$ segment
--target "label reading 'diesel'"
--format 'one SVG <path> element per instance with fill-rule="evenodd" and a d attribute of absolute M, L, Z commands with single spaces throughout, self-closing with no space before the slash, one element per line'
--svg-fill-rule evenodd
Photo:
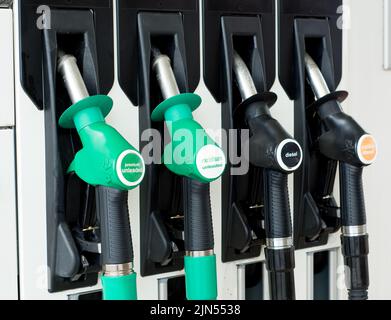
<path fill-rule="evenodd" d="M 216 179 L 221 176 L 225 168 L 226 161 L 225 156 L 222 150 L 218 147 L 214 145 L 206 145 L 200 149 L 198 153 L 196 158 L 196 162 L 197 168 L 201 175 L 208 179 Z"/>
<path fill-rule="evenodd" d="M 277 152 L 277 160 L 282 169 L 289 171 L 293 171 L 297 169 L 300 165 L 302 161 L 302 150 L 299 144 L 295 140 L 291 139 L 287 139 L 280 143 Z"/>

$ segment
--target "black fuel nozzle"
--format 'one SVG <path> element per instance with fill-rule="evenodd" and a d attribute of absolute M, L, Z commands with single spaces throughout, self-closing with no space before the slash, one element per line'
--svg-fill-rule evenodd
<path fill-rule="evenodd" d="M 328 158 L 358 166 L 367 166 L 374 162 L 376 155 L 376 143 L 373 137 L 366 132 L 352 117 L 344 113 L 340 103 L 344 101 L 349 94 L 345 91 L 330 92 L 327 84 L 319 68 L 310 55 L 305 54 L 305 62 L 308 81 L 314 93 L 316 101 L 308 107 L 314 110 L 320 119 L 323 125 L 323 130 L 322 134 L 318 139 L 318 144 L 320 152 Z"/>
<path fill-rule="evenodd" d="M 300 165 L 302 161 L 302 151 L 300 146 L 297 141 L 292 138 L 276 119 L 271 116 L 270 109 L 277 100 L 277 96 L 271 92 L 258 93 L 253 81 L 252 77 L 245 63 L 236 51 L 234 54 L 234 72 L 236 77 L 236 81 L 243 100 L 241 104 L 235 110 L 236 117 L 242 119 L 250 131 L 249 150 L 249 160 L 252 165 L 259 167 L 289 173 L 295 171 Z"/>
<path fill-rule="evenodd" d="M 277 101 L 277 96 L 270 92 L 258 93 L 250 73 L 245 63 L 237 52 L 234 52 L 233 67 L 238 87 L 243 101 L 235 110 L 236 117 L 243 120 L 244 125 L 250 129 L 249 150 L 249 162 L 253 165 L 263 169 L 265 200 L 264 198 L 266 246 L 265 251 L 270 287 L 270 295 L 272 300 L 295 300 L 294 269 L 295 263 L 288 189 L 288 174 L 296 170 L 302 162 L 302 151 L 300 146 L 272 116 L 269 109 Z"/>
<path fill-rule="evenodd" d="M 342 235 L 341 234 L 342 249 L 345 265 L 345 278 L 350 300 L 364 300 L 368 298 L 369 277 L 368 262 L 368 256 L 369 248 L 366 227 L 366 216 L 362 180 L 362 173 L 363 167 L 372 164 L 376 157 L 376 143 L 373 137 L 367 133 L 353 118 L 344 113 L 340 104 L 347 96 L 347 92 L 341 91 L 331 93 L 325 80 L 319 68 L 310 55 L 305 54 L 305 62 L 308 81 L 314 93 L 316 100 L 310 107 L 314 109 L 323 126 L 322 133 L 318 140 L 318 147 L 321 154 L 328 158 L 339 162 Z"/>

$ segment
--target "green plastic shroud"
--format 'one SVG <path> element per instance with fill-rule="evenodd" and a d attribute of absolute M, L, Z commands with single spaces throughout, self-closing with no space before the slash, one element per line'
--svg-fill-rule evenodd
<path fill-rule="evenodd" d="M 173 172 L 179 175 L 188 177 L 205 183 L 214 181 L 222 175 L 226 165 L 226 158 L 222 150 L 210 137 L 198 122 L 193 119 L 192 111 L 198 108 L 201 103 L 201 99 L 198 95 L 190 93 L 185 93 L 167 99 L 156 107 L 151 116 L 152 121 L 161 121 L 165 120 L 171 137 L 171 141 L 165 148 L 163 157 L 165 165 Z"/>
<path fill-rule="evenodd" d="M 136 277 L 136 273 L 132 273 L 132 274 L 124 276 L 113 277 L 105 276 L 101 276 L 101 280 L 103 288 L 104 288 L 103 293 L 103 300 L 137 300 L 137 290 Z"/>
<path fill-rule="evenodd" d="M 185 256 L 184 260 L 185 264 L 185 273 L 186 291 L 186 295 L 188 300 L 217 300 L 217 286 L 216 263 L 216 258 L 215 254 L 210 256 L 198 257 Z"/>
<path fill-rule="evenodd" d="M 67 172 L 74 172 L 84 181 L 91 185 L 96 186 L 98 185 L 115 188 L 122 190 L 130 190 L 138 186 L 141 182 L 145 173 L 145 166 L 143 158 L 137 150 L 123 138 L 119 132 L 105 122 L 105 118 L 111 110 L 113 103 L 110 97 L 103 95 L 96 95 L 84 99 L 76 103 L 66 110 L 60 118 L 59 123 L 62 128 L 76 128 L 80 137 L 83 147 L 76 155 Z"/>

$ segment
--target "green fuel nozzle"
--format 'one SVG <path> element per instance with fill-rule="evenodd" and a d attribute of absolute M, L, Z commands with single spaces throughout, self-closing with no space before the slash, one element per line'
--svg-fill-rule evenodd
<path fill-rule="evenodd" d="M 158 49 L 153 49 L 153 63 L 152 67 L 156 75 L 164 100 L 154 110 L 151 117 L 154 121 L 165 121 L 171 137 L 171 141 L 165 148 L 163 157 L 166 167 L 176 174 L 184 177 L 183 184 L 185 250 L 186 250 L 185 263 L 186 295 L 188 300 L 213 300 L 217 298 L 216 257 L 214 253 L 214 245 L 209 183 L 219 178 L 223 173 L 226 163 L 226 159 L 222 150 L 207 134 L 200 124 L 193 119 L 192 111 L 198 108 L 201 103 L 201 99 L 198 95 L 190 93 L 180 94 L 169 57 L 161 53 Z"/>
<path fill-rule="evenodd" d="M 133 271 L 133 252 L 128 209 L 128 191 L 138 186 L 143 179 L 145 171 L 145 164 L 139 152 L 116 130 L 105 122 L 105 118 L 111 110 L 113 105 L 112 99 L 104 95 L 89 96 L 88 92 L 74 56 L 59 52 L 58 70 L 62 76 L 64 83 L 73 105 L 66 110 L 59 119 L 59 125 L 64 128 L 76 128 L 82 143 L 82 149 L 78 151 L 67 172 L 75 172 L 80 179 L 95 187 L 97 213 L 100 223 L 101 252 L 103 299 L 108 300 L 132 300 L 137 298 L 136 283 L 136 275 Z"/>
<path fill-rule="evenodd" d="M 155 49 L 154 59 L 152 67 L 156 74 L 163 96 L 165 100 L 156 107 L 152 113 L 151 117 L 153 121 L 165 121 L 171 137 L 171 141 L 165 148 L 163 157 L 165 165 L 173 172 L 179 175 L 191 178 L 203 182 L 211 182 L 219 178 L 225 169 L 226 159 L 223 151 L 210 137 L 201 125 L 193 119 L 192 112 L 198 108 L 201 103 L 201 99 L 198 95 L 191 93 L 180 94 L 175 77 L 172 70 L 170 60 L 168 56 L 162 54 Z"/>
<path fill-rule="evenodd" d="M 83 147 L 76 155 L 74 160 L 71 164 L 68 171 L 74 171 L 84 181 L 94 186 L 99 185 L 125 190 L 130 190 L 138 186 L 144 177 L 145 167 L 143 159 L 138 151 L 129 143 L 122 136 L 119 132 L 105 122 L 105 118 L 111 110 L 113 105 L 112 99 L 105 95 L 101 95 L 89 96 L 89 95 L 79 70 L 74 56 L 62 54 L 59 59 L 58 68 L 62 76 L 73 105 L 66 110 L 59 119 L 59 125 L 64 128 L 76 128 L 81 140 Z"/>

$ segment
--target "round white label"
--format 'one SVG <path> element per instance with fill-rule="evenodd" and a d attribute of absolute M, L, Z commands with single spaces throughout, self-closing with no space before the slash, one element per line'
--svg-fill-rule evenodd
<path fill-rule="evenodd" d="M 197 155 L 196 160 L 196 165 L 198 170 L 201 175 L 207 179 L 216 179 L 221 176 L 225 168 L 226 160 L 224 152 L 218 147 L 214 145 L 206 145 L 200 149 Z"/>
<path fill-rule="evenodd" d="M 301 147 L 296 140 L 290 139 L 286 139 L 280 143 L 277 149 L 277 161 L 281 168 L 287 172 L 291 172 L 297 170 L 300 166 L 302 162 L 303 158 L 303 153 Z"/>
<path fill-rule="evenodd" d="M 117 175 L 120 181 L 126 186 L 130 187 L 134 187 L 140 184 L 144 177 L 145 173 L 145 164 L 143 159 L 141 155 L 137 152 L 133 150 L 124 150 L 119 156 L 116 163 L 116 167 Z"/>
<path fill-rule="evenodd" d="M 368 134 L 364 134 L 359 140 L 356 151 L 361 162 L 366 165 L 372 164 L 376 159 L 377 155 L 377 145 L 375 140 L 373 136 Z"/>

